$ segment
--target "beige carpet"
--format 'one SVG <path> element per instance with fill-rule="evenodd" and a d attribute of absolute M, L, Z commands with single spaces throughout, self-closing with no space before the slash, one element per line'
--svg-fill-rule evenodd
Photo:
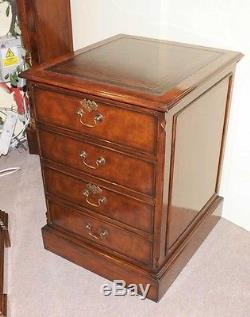
<path fill-rule="evenodd" d="M 100 287 L 107 281 L 44 250 L 42 244 L 40 229 L 45 222 L 45 205 L 38 157 L 15 151 L 0 160 L 0 170 L 4 168 L 19 165 L 23 170 L 12 175 L 0 178 L 0 208 L 6 210 L 10 214 L 12 247 L 9 252 L 9 274 L 8 281 L 9 303 L 9 317 L 107 317 L 138 316 L 149 317 L 153 316 L 188 317 L 250 317 L 250 233 L 225 220 L 221 220 L 163 298 L 160 303 L 156 304 L 148 300 L 142 301 L 135 297 L 104 297 L 100 292 Z"/>

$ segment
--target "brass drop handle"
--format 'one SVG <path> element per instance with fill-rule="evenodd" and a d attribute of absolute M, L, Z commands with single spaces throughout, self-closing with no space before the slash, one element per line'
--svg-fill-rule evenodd
<path fill-rule="evenodd" d="M 97 202 L 94 202 L 90 201 L 90 197 L 98 194 L 99 196 L 102 192 L 102 189 L 99 187 L 93 184 L 89 183 L 86 187 L 82 192 L 83 196 L 84 196 L 87 198 L 85 199 L 88 204 L 94 207 L 100 207 L 105 204 L 107 203 L 107 198 L 104 196 L 97 199 Z"/>
<path fill-rule="evenodd" d="M 93 166 L 87 163 L 86 160 L 87 156 L 88 156 L 86 151 L 81 151 L 80 155 L 80 159 L 81 158 L 84 165 L 91 169 L 98 169 L 100 167 L 105 165 L 106 163 L 106 161 L 104 157 L 99 157 L 96 159 L 95 166 Z"/>
<path fill-rule="evenodd" d="M 104 118 L 103 114 L 97 113 L 93 119 L 93 123 L 88 123 L 83 120 L 86 113 L 96 112 L 98 108 L 98 106 L 95 101 L 85 99 L 81 101 L 80 102 L 81 106 L 80 107 L 77 111 L 76 114 L 77 115 L 80 117 L 80 123 L 86 127 L 91 128 L 93 128 L 97 126 L 97 124 L 103 122 Z"/>
<path fill-rule="evenodd" d="M 87 230 L 89 230 L 88 235 L 97 240 L 102 240 L 106 238 L 109 234 L 109 233 L 106 229 L 102 231 L 98 234 L 94 233 L 92 228 L 93 228 L 91 224 L 87 224 L 86 227 Z"/>

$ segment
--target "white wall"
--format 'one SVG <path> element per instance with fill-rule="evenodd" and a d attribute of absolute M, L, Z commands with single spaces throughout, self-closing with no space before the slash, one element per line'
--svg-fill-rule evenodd
<path fill-rule="evenodd" d="M 163 23 L 167 15 L 167 1 L 163 0 L 83 0 L 71 0 L 73 25 L 74 43 L 76 49 L 119 33 L 123 33 L 137 35 L 142 35 L 154 37 L 161 37 L 164 27 Z"/>
<path fill-rule="evenodd" d="M 10 24 L 11 20 L 11 14 L 8 18 L 6 15 L 6 9 L 8 5 L 6 4 L 8 3 L 4 3 L 0 5 L 0 36 L 2 36 L 6 35 L 9 29 Z"/>
<path fill-rule="evenodd" d="M 250 115 L 249 97 L 250 85 L 250 42 L 249 38 L 250 22 L 250 0 L 211 0 L 207 1 L 197 0 L 186 1 L 181 0 L 72 0 L 72 14 L 75 48 L 81 47 L 118 33 L 123 33 L 148 36 L 209 46 L 218 47 L 242 51 L 246 56 L 238 66 L 236 78 L 225 158 L 221 192 L 225 199 L 223 214 L 224 217 L 245 228 L 250 231 L 250 125 L 249 121 Z"/>

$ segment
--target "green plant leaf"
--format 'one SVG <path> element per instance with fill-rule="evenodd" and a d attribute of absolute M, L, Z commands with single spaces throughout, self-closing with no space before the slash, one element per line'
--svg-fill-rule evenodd
<path fill-rule="evenodd" d="M 10 73 L 10 82 L 12 86 L 16 87 L 17 85 L 17 74 L 16 73 L 12 73 L 11 75 Z"/>
<path fill-rule="evenodd" d="M 10 4 L 6 9 L 6 16 L 9 17 L 10 11 Z"/>

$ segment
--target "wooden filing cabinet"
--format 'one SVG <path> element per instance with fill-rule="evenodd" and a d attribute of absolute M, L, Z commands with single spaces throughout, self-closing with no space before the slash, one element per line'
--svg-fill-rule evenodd
<path fill-rule="evenodd" d="M 240 53 L 124 35 L 118 35 L 76 52 L 56 59 L 48 63 L 33 67 L 22 75 L 29 80 L 38 132 L 39 147 L 47 205 L 47 224 L 42 230 L 45 248 L 71 261 L 111 280 L 122 279 L 129 283 L 151 284 L 147 298 L 158 301 L 220 218 L 222 199 L 218 194 L 228 116 L 235 68 L 236 64 L 242 57 Z"/>

